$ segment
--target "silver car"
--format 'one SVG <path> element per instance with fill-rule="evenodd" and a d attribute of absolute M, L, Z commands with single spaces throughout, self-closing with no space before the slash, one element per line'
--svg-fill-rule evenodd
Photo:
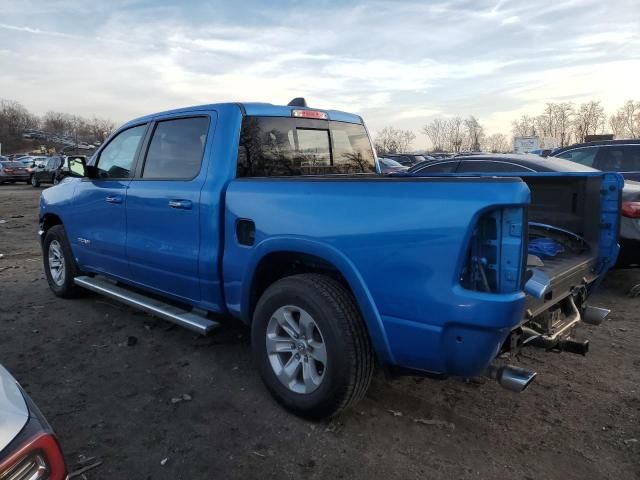
<path fill-rule="evenodd" d="M 6 369 L 0 365 L 0 479 L 23 480 L 63 480 L 67 478 L 67 472 L 62 452 L 54 433 L 42 414 L 16 381 Z"/>

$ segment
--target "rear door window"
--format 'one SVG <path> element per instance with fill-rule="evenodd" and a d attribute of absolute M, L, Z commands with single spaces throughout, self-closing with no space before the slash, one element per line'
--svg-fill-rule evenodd
<path fill-rule="evenodd" d="M 572 161 L 586 166 L 593 167 L 595 158 L 597 153 L 599 149 L 596 147 L 586 147 L 567 151 L 554 156 Z"/>
<path fill-rule="evenodd" d="M 150 179 L 156 179 L 189 180 L 194 178 L 200 171 L 209 124 L 209 117 L 194 117 L 190 118 L 181 118 L 161 121 L 156 124 L 147 152 L 141 178 Z"/>
<path fill-rule="evenodd" d="M 603 171 L 640 171 L 640 145 L 617 145 L 615 146 L 604 146 L 599 148 L 599 153 L 596 159 L 596 168 Z"/>

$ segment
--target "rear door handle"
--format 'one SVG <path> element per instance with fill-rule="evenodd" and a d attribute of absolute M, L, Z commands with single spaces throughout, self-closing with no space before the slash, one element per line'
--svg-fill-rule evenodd
<path fill-rule="evenodd" d="M 114 204 L 121 204 L 122 202 L 122 197 L 117 195 L 113 195 L 115 196 L 107 196 L 105 199 L 106 202 Z"/>
<path fill-rule="evenodd" d="M 188 210 L 192 208 L 192 202 L 188 200 L 173 199 L 169 201 L 169 207 L 170 207 L 174 209 L 183 209 Z"/>

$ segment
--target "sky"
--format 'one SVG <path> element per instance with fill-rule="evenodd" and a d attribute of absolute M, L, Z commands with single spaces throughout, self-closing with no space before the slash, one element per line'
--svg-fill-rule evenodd
<path fill-rule="evenodd" d="M 259 101 L 285 105 L 292 97 L 303 96 L 311 107 L 340 109 L 361 114 L 373 133 L 387 125 L 416 132 L 415 148 L 427 147 L 427 139 L 420 131 L 426 122 L 437 116 L 475 115 L 488 133 L 510 133 L 512 121 L 524 113 L 539 114 L 546 102 L 599 100 L 610 113 L 629 99 L 640 100 L 640 0 L 492 1 L 484 0 L 412 1 L 248 0 L 223 1 L 109 0 L 0 0 L 0 98 L 16 100 L 38 115 L 50 110 L 110 118 L 118 124 L 142 115 L 171 108 L 224 101 Z"/>

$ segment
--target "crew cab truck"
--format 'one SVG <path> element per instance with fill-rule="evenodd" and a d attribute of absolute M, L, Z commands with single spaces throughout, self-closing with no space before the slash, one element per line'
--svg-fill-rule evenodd
<path fill-rule="evenodd" d="M 376 364 L 392 371 L 441 376 L 492 376 L 509 389 L 522 390 L 536 373 L 508 365 L 498 366 L 492 362 L 516 334 L 520 345 L 532 338 L 554 342 L 556 330 L 570 322 L 571 333 L 585 309 L 590 288 L 616 260 L 620 177 L 603 173 L 531 177 L 531 182 L 515 177 L 388 178 L 377 174 L 375 153 L 361 117 L 338 111 L 312 109 L 299 99 L 284 107 L 260 103 L 227 103 L 181 109 L 143 117 L 121 126 L 88 162 L 77 158 L 70 163 L 70 176 L 41 194 L 40 216 L 44 266 L 49 285 L 57 296 L 74 297 L 84 288 L 97 291 L 204 334 L 217 327 L 221 314 L 235 316 L 251 326 L 252 348 L 258 370 L 272 395 L 289 410 L 309 418 L 333 416 L 365 395 Z M 582 240 L 580 262 L 557 263 L 535 273 L 527 264 L 528 219 L 534 212 L 537 221 L 573 229 Z M 547 326 L 535 323 L 550 308 L 555 313 Z M 532 190 L 546 191 L 539 205 L 531 202 Z M 571 183 L 571 193 L 565 194 L 558 183 Z"/>

